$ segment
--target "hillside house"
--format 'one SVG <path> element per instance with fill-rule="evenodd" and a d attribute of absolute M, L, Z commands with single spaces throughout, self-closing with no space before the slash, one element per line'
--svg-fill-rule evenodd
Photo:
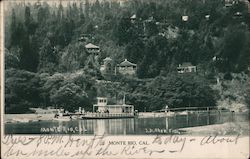
<path fill-rule="evenodd" d="M 240 12 L 237 12 L 234 14 L 234 18 L 240 18 L 244 15 Z"/>
<path fill-rule="evenodd" d="M 109 57 L 106 57 L 103 61 L 103 65 L 100 66 L 100 70 L 102 74 L 111 74 L 115 72 L 115 68 L 113 60 Z"/>
<path fill-rule="evenodd" d="M 137 68 L 137 64 L 136 64 L 129 62 L 126 58 L 124 61 L 117 65 L 117 69 L 120 74 L 127 75 L 135 75 L 136 73 Z"/>
<path fill-rule="evenodd" d="M 183 16 L 182 17 L 182 21 L 187 22 L 189 18 L 189 17 L 185 15 Z"/>
<path fill-rule="evenodd" d="M 177 72 L 180 73 L 188 73 L 197 72 L 197 67 L 188 62 L 184 62 L 186 63 L 180 64 L 179 65 L 177 68 Z"/>
<path fill-rule="evenodd" d="M 208 13 L 206 16 L 205 14 L 205 19 L 208 20 L 210 19 L 210 15 Z"/>
<path fill-rule="evenodd" d="M 225 8 L 226 7 L 230 7 L 235 4 L 238 4 L 238 0 L 225 0 L 224 3 Z"/>
<path fill-rule="evenodd" d="M 78 37 L 78 41 L 84 42 L 89 41 L 94 39 L 94 37 L 90 34 L 81 34 L 79 38 Z"/>
<path fill-rule="evenodd" d="M 131 23 L 135 23 L 136 19 L 136 14 L 135 14 L 131 16 L 130 19 Z"/>
<path fill-rule="evenodd" d="M 95 45 L 91 43 L 87 43 L 89 44 L 85 45 L 85 47 L 87 51 L 89 54 L 94 54 L 92 55 L 98 56 L 100 52 L 100 47 Z"/>

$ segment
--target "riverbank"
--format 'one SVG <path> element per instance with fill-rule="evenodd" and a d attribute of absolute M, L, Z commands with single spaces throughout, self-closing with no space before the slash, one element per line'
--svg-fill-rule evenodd
<path fill-rule="evenodd" d="M 226 122 L 228 123 L 210 125 L 193 127 L 184 128 L 178 129 L 178 130 L 184 134 L 191 135 L 201 135 L 199 134 L 206 135 L 234 135 L 238 134 L 246 136 L 244 135 L 247 135 L 248 137 L 250 130 L 249 122 Z"/>
<path fill-rule="evenodd" d="M 4 114 L 4 118 L 5 122 L 9 122 L 16 119 L 22 119 L 35 120 L 39 119 L 40 120 L 51 120 L 54 118 L 54 114 L 50 113 L 46 114 L 36 114 L 32 113 L 34 114 Z M 207 115 L 207 112 L 197 111 L 190 112 L 184 111 L 180 112 L 167 112 L 169 113 L 161 112 L 139 112 L 138 114 L 138 118 L 156 118 L 165 117 L 169 117 L 177 115 L 183 115 L 194 114 Z M 248 115 L 248 112 L 243 112 L 245 113 L 234 113 L 234 115 Z M 212 111 L 208 114 L 213 115 L 215 115 L 219 113 L 218 111 L 212 112 Z M 231 112 L 225 112 L 228 113 L 233 113 Z"/>
<path fill-rule="evenodd" d="M 39 120 L 52 120 L 54 118 L 54 114 L 4 114 L 4 121 L 7 122 L 11 122 L 21 120 L 27 120 L 31 121 L 36 120 L 34 121 Z"/>
<path fill-rule="evenodd" d="M 37 119 L 42 120 L 52 120 L 54 118 L 54 114 L 36 114 L 32 113 L 34 114 L 4 114 L 4 120 L 7 122 L 9 122 L 16 119 L 22 119 L 35 120 Z M 146 118 L 157 117 L 155 118 L 160 117 L 166 117 L 166 114 L 165 113 L 161 113 L 157 112 L 159 113 L 145 112 L 140 112 L 138 116 L 140 118 Z"/>

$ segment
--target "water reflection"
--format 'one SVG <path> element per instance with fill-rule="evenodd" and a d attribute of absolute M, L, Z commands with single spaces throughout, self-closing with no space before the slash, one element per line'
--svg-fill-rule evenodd
<path fill-rule="evenodd" d="M 110 134 L 120 134 L 124 135 L 132 133 L 134 133 L 134 127 L 135 119 L 103 119 L 99 120 L 94 120 L 94 129 L 93 131 L 95 135 Z M 86 121 L 90 121 L 92 120 L 88 120 Z"/>
<path fill-rule="evenodd" d="M 169 118 L 166 118 L 166 130 L 169 130 L 169 121 L 168 123 Z"/>
<path fill-rule="evenodd" d="M 55 133 L 61 133 L 65 134 L 69 133 L 78 134 L 93 134 L 97 135 L 108 134 L 117 135 L 140 134 L 147 134 L 145 130 L 148 129 L 165 129 L 167 133 L 172 131 L 168 131 L 180 128 L 197 126 L 213 124 L 228 122 L 248 121 L 249 120 L 247 115 L 233 115 L 233 117 L 231 113 L 224 113 L 220 115 L 216 114 L 212 114 L 208 115 L 207 113 L 195 113 L 197 114 L 180 115 L 176 115 L 171 117 L 153 118 L 141 118 L 119 119 L 112 119 L 90 120 L 83 120 L 61 121 L 45 121 L 25 123 L 5 123 L 5 131 L 8 135 L 9 133 L 20 134 L 26 134 Z M 49 130 L 49 129 L 55 127 L 63 131 L 57 132 Z M 40 132 L 43 128 L 48 131 Z M 74 128 L 72 132 L 70 128 Z"/>
<path fill-rule="evenodd" d="M 87 130 L 86 126 L 87 128 L 85 121 L 83 120 L 78 120 L 78 124 L 79 134 L 85 134 L 85 133 Z"/>

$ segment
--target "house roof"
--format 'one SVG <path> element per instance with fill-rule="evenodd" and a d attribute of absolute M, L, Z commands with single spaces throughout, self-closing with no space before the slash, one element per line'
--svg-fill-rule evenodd
<path fill-rule="evenodd" d="M 130 17 L 132 19 L 136 19 L 136 14 L 135 14 Z"/>
<path fill-rule="evenodd" d="M 195 66 L 193 65 L 189 62 L 185 62 L 180 65 L 178 66 L 180 67 L 184 67 Z"/>
<path fill-rule="evenodd" d="M 90 49 L 94 48 L 95 49 L 99 49 L 99 46 L 97 46 L 91 43 L 87 43 L 89 44 L 85 45 L 85 48 Z"/>
<path fill-rule="evenodd" d="M 107 99 L 107 97 L 97 97 L 98 101 L 100 99 Z"/>
<path fill-rule="evenodd" d="M 117 66 L 138 66 L 135 64 L 130 62 L 126 59 Z"/>
<path fill-rule="evenodd" d="M 109 57 L 105 57 L 107 58 L 103 59 L 103 61 L 111 61 L 113 60 Z"/>

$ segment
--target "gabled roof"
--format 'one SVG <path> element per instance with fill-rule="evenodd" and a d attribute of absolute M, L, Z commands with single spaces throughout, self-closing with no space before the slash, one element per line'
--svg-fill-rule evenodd
<path fill-rule="evenodd" d="M 130 62 L 126 59 L 117 66 L 138 66 L 135 64 Z"/>
<path fill-rule="evenodd" d="M 89 44 L 85 45 L 85 48 L 90 49 L 94 48 L 95 49 L 99 49 L 99 46 L 97 46 L 91 43 L 87 43 Z"/>
<path fill-rule="evenodd" d="M 136 14 L 135 14 L 131 16 L 130 19 L 136 19 Z"/>
<path fill-rule="evenodd" d="M 184 67 L 195 66 L 193 65 L 189 62 L 185 62 L 180 65 L 178 66 L 180 67 Z"/>
<path fill-rule="evenodd" d="M 109 57 L 105 57 L 107 58 L 103 59 L 103 61 L 111 61 L 113 60 Z"/>

